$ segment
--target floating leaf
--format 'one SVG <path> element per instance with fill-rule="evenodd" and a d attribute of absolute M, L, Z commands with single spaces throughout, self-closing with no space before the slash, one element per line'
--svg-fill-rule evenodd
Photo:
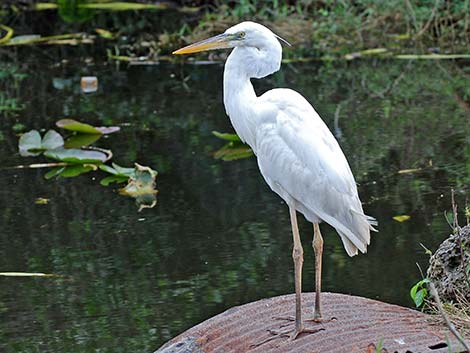
<path fill-rule="evenodd" d="M 398 54 L 400 55 L 395 55 L 394 58 L 399 59 L 403 59 L 408 60 L 412 59 L 421 60 L 443 60 L 464 59 L 470 59 L 470 54 L 425 54 L 421 55 L 409 54 Z"/>
<path fill-rule="evenodd" d="M 54 149 L 60 147 L 64 146 L 64 141 L 61 135 L 55 131 L 53 130 L 49 130 L 44 136 L 41 142 L 42 148 L 46 150 Z"/>
<path fill-rule="evenodd" d="M 421 168 L 416 168 L 412 169 L 406 169 L 400 170 L 399 169 L 398 174 L 407 174 L 414 173 L 418 172 L 422 170 Z"/>
<path fill-rule="evenodd" d="M 17 133 L 18 133 L 25 130 L 26 128 L 26 126 L 24 124 L 20 123 L 16 123 L 12 126 L 12 130 Z"/>
<path fill-rule="evenodd" d="M 44 178 L 48 180 L 59 175 L 61 172 L 65 170 L 65 167 L 56 167 L 51 170 L 44 175 Z"/>
<path fill-rule="evenodd" d="M 88 124 L 79 122 L 75 120 L 71 119 L 62 119 L 58 121 L 57 120 L 56 125 L 60 128 L 62 128 L 71 131 L 87 134 L 101 134 L 101 132 L 94 127 Z"/>
<path fill-rule="evenodd" d="M 408 215 L 396 215 L 398 216 L 394 216 L 393 218 L 395 221 L 402 222 L 409 220 L 411 217 Z"/>
<path fill-rule="evenodd" d="M 114 38 L 114 34 L 111 32 L 107 30 L 100 28 L 96 28 L 95 31 L 97 33 L 101 36 L 100 37 L 107 39 L 112 39 Z"/>
<path fill-rule="evenodd" d="M 8 41 L 0 44 L 0 45 L 5 46 L 29 45 L 38 44 L 68 44 L 89 43 L 93 42 L 88 38 L 84 38 L 84 33 L 69 33 L 71 34 L 66 34 L 51 36 L 42 37 L 42 36 L 35 34 L 17 36 L 12 38 Z"/>
<path fill-rule="evenodd" d="M 23 134 L 22 134 L 19 140 L 19 151 L 20 155 L 24 157 L 29 156 L 36 156 L 40 154 L 40 152 L 28 152 L 31 150 L 41 150 L 41 137 L 38 131 L 33 130 Z"/>
<path fill-rule="evenodd" d="M 135 175 L 136 169 L 134 168 L 128 168 L 122 167 L 114 163 L 112 163 L 112 167 L 111 167 L 107 165 L 100 165 L 99 168 L 104 171 L 111 174 L 118 176 L 127 177 L 127 178 L 136 176 Z"/>
<path fill-rule="evenodd" d="M 34 4 L 33 9 L 37 11 L 40 11 L 57 9 L 58 5 L 53 3 L 36 3 L 38 4 Z"/>
<path fill-rule="evenodd" d="M 42 205 L 48 204 L 50 200 L 50 199 L 40 197 L 35 199 L 35 204 Z"/>
<path fill-rule="evenodd" d="M 115 11 L 143 10 L 163 10 L 168 8 L 169 4 L 165 3 L 153 4 L 146 4 L 134 2 L 122 2 L 118 1 L 114 2 L 100 2 L 91 2 L 87 3 L 85 2 L 78 5 L 78 7 L 86 9 L 100 10 Z"/>
<path fill-rule="evenodd" d="M 55 168 L 51 170 L 44 175 L 45 179 L 51 179 L 55 177 L 62 177 L 66 178 L 73 177 L 98 169 L 95 165 L 91 164 L 73 164 L 73 165 Z"/>
<path fill-rule="evenodd" d="M 104 178 L 100 181 L 100 184 L 104 186 L 107 186 L 112 183 L 123 183 L 127 181 L 128 181 L 129 178 L 125 176 L 112 175 Z"/>
<path fill-rule="evenodd" d="M 254 153 L 250 147 L 242 142 L 237 134 L 221 133 L 216 131 L 212 131 L 213 135 L 221 139 L 229 142 L 213 154 L 215 159 L 221 159 L 225 161 L 229 161 L 247 158 L 253 156 Z"/>
<path fill-rule="evenodd" d="M 15 44 L 20 44 L 25 43 L 31 41 L 35 41 L 42 37 L 38 34 L 25 34 L 27 35 L 22 35 L 16 36 L 12 38 L 8 42 L 8 44 L 12 45 Z"/>
<path fill-rule="evenodd" d="M 97 168 L 92 165 L 84 165 L 76 164 L 76 165 L 65 167 L 64 170 L 57 176 L 66 178 L 69 177 L 75 177 L 82 174 L 89 172 L 96 169 Z"/>
<path fill-rule="evenodd" d="M 52 274 L 40 273 L 36 273 L 18 272 L 0 272 L 0 276 L 17 277 L 58 277 L 58 275 Z"/>
<path fill-rule="evenodd" d="M 370 49 L 367 49 L 362 51 L 346 54 L 345 57 L 346 60 L 351 60 L 365 56 L 377 55 L 384 54 L 388 51 L 386 48 L 374 48 Z"/>
<path fill-rule="evenodd" d="M 50 150 L 45 152 L 44 155 L 49 158 L 55 159 L 60 161 L 72 163 L 104 163 L 109 157 L 104 153 L 99 151 L 95 151 L 78 149 L 66 149 L 60 148 L 58 149 Z"/>
<path fill-rule="evenodd" d="M 53 130 L 49 130 L 44 136 L 42 140 L 40 135 L 38 131 L 33 130 L 22 135 L 19 140 L 19 151 L 21 156 L 37 156 L 42 152 L 50 149 L 54 149 L 63 146 L 64 142 L 62 136 Z"/>
<path fill-rule="evenodd" d="M 98 140 L 102 137 L 102 134 L 74 134 L 67 139 L 64 144 L 65 149 L 66 148 L 80 148 L 88 146 L 92 144 Z"/>
<path fill-rule="evenodd" d="M 221 133 L 216 131 L 212 131 L 212 134 L 217 137 L 223 140 L 229 141 L 240 142 L 242 142 L 241 141 L 240 137 L 236 134 L 228 133 Z"/>
<path fill-rule="evenodd" d="M 73 119 L 62 119 L 56 122 L 56 124 L 59 127 L 71 131 L 87 134 L 109 134 L 120 130 L 120 127 L 95 127 L 91 125 L 77 121 Z"/>
<path fill-rule="evenodd" d="M 140 211 L 144 208 L 151 208 L 155 206 L 157 202 L 156 199 L 156 195 L 158 192 L 155 188 L 155 180 L 158 173 L 150 168 L 149 167 L 141 166 L 136 163 L 135 166 L 135 176 L 129 178 L 128 185 L 119 190 L 119 194 L 129 196 L 135 198 L 138 205 Z"/>
<path fill-rule="evenodd" d="M 224 161 L 230 161 L 248 158 L 254 155 L 254 154 L 250 147 L 240 144 L 234 144 L 230 142 L 214 153 L 214 158 L 218 159 L 222 159 Z"/>
<path fill-rule="evenodd" d="M 126 176 L 130 177 L 135 175 L 137 169 L 135 168 L 130 168 L 122 167 L 114 163 L 112 163 L 113 168 L 116 170 L 118 175 Z M 157 173 L 157 172 L 149 168 L 151 171 Z M 149 167 L 140 167 L 143 168 L 147 168 Z M 137 163 L 136 166 L 138 165 Z"/>

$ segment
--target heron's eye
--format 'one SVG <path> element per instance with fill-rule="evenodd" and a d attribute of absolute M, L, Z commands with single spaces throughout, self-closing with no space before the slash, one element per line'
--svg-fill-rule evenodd
<path fill-rule="evenodd" d="M 241 39 L 245 38 L 246 34 L 246 33 L 242 31 L 238 33 L 238 38 Z"/>

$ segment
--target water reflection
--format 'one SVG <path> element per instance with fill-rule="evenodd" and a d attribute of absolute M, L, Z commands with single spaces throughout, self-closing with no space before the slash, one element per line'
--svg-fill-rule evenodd
<path fill-rule="evenodd" d="M 109 189 L 104 189 L 89 175 L 46 182 L 38 170 L 3 170 L 0 175 L 0 228 L 0 270 L 61 274 L 60 278 L 0 278 L 0 350 L 8 352 L 64 351 L 85 352 L 98 349 L 104 352 L 151 351 L 175 334 L 227 308 L 264 297 L 293 292 L 292 246 L 287 208 L 261 179 L 254 157 L 225 163 L 212 157 L 221 144 L 211 131 L 232 131 L 222 105 L 222 66 L 160 66 L 116 70 L 112 68 L 93 69 L 100 81 L 100 90 L 92 95 L 81 94 L 78 85 L 65 85 L 59 90 L 54 88 L 52 77 L 79 82 L 80 77 L 88 74 L 86 67 L 57 68 L 50 71 L 32 71 L 19 90 L 11 93 L 26 109 L 16 116 L 5 116 L 1 127 L 0 160 L 3 166 L 20 165 L 13 125 L 20 122 L 32 130 L 51 125 L 58 117 L 79 117 L 95 126 L 124 124 L 120 139 L 102 138 L 95 145 L 112 150 L 122 165 L 131 165 L 135 160 L 159 170 L 159 203 L 155 208 L 137 213 L 134 205 Z M 433 250 L 449 231 L 442 213 L 450 208 L 450 185 L 460 192 L 458 200 L 463 206 L 470 179 L 470 129 L 468 109 L 470 67 L 455 63 L 391 62 L 374 61 L 322 66 L 288 65 L 277 75 L 255 84 L 259 93 L 274 86 L 293 87 L 309 99 L 332 129 L 341 130 L 340 142 L 356 176 L 366 212 L 380 220 L 380 233 L 374 235 L 368 254 L 350 259 L 342 248 L 341 241 L 332 229 L 322 226 L 325 240 L 324 290 L 360 295 L 411 306 L 407 291 L 419 277 L 415 261 L 425 265 L 427 260 L 420 242 Z M 310 247 L 312 234 L 309 223 L 300 223 L 305 252 L 304 291 L 314 289 L 313 252 Z M 397 223 L 391 217 L 403 214 L 412 216 L 407 222 Z M 399 169 L 422 168 L 418 173 L 398 174 Z M 45 204 L 34 204 L 37 197 L 50 200 Z"/>

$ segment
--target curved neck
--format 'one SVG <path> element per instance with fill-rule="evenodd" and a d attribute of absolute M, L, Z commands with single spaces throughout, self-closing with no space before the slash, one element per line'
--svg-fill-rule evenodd
<path fill-rule="evenodd" d="M 226 63 L 224 71 L 224 103 L 227 115 L 229 116 L 233 126 L 241 140 L 249 144 L 256 153 L 256 146 L 255 135 L 260 116 L 257 103 L 257 97 L 252 84 L 249 78 L 262 78 L 279 70 L 282 54 L 282 50 L 280 45 L 276 40 L 274 45 L 269 45 L 263 48 L 245 47 L 236 47 L 229 56 Z"/>

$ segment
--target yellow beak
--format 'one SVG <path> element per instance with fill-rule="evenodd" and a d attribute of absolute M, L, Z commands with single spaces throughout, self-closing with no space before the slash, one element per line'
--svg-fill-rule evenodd
<path fill-rule="evenodd" d="M 234 47 L 230 43 L 233 39 L 232 35 L 224 33 L 198 42 L 187 46 L 177 50 L 172 53 L 177 55 L 193 53 L 210 50 L 229 48 Z"/>

